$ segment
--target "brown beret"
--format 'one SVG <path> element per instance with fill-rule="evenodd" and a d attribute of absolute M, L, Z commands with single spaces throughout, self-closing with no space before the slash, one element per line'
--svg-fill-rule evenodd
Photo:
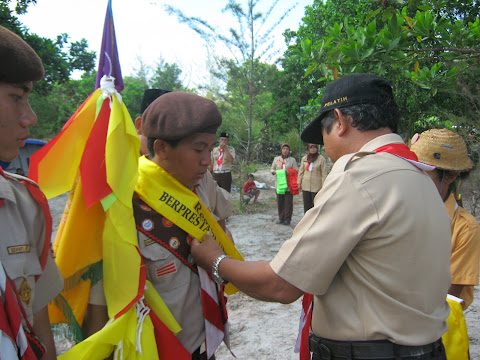
<path fill-rule="evenodd" d="M 34 50 L 22 39 L 20 37 L 4 27 L 0 26 L 0 81 L 8 83 L 19 83 L 27 81 L 40 81 L 44 76 L 44 69 L 40 58 Z"/>
<path fill-rule="evenodd" d="M 168 140 L 176 140 L 184 138 L 192 134 L 201 132 L 215 134 L 222 122 L 222 118 L 217 106 L 213 101 L 191 93 L 181 92 L 170 92 L 159 97 L 147 108 L 143 114 L 142 129 L 142 134 L 147 137 Z"/>

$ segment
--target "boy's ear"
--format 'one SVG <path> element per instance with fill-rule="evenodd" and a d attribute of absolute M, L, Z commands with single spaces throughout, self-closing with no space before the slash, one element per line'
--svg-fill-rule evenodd
<path fill-rule="evenodd" d="M 161 139 L 156 139 L 154 143 L 154 149 L 155 155 L 161 158 L 162 159 L 166 159 L 168 158 L 169 150 L 171 149 L 169 144 L 163 140 Z"/>

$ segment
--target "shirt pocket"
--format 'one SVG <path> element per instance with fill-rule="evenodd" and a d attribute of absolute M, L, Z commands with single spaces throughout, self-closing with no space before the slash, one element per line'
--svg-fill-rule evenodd
<path fill-rule="evenodd" d="M 27 279 L 29 283 L 34 283 L 34 277 L 42 273 L 42 269 L 37 254 L 33 253 L 34 249 L 31 247 L 30 252 L 26 253 L 20 253 L 8 255 L 1 259 L 2 262 L 10 279 L 15 280 L 21 278 Z"/>
<path fill-rule="evenodd" d="M 140 244 L 139 249 L 144 260 L 147 272 L 147 277 L 152 283 L 155 288 L 160 294 L 170 292 L 174 289 L 185 286 L 189 284 L 192 271 L 167 249 L 155 242 L 152 243 L 150 239 L 142 237 L 139 241 Z"/>

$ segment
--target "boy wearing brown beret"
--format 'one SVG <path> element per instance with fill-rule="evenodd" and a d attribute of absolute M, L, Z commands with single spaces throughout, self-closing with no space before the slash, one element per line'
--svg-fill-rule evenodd
<path fill-rule="evenodd" d="M 27 358 L 56 359 L 55 345 L 48 317 L 47 304 L 63 289 L 63 280 L 50 251 L 50 239 L 52 228 L 52 222 L 46 198 L 35 183 L 25 177 L 4 172 L 0 166 L 0 226 L 2 233 L 0 240 L 0 292 L 7 322 L 7 327 L 2 326 L 0 332 L 2 340 L 1 357 L 7 359 Z M 40 59 L 33 49 L 18 36 L 0 25 L 0 161 L 8 162 L 13 160 L 19 155 L 19 148 L 25 145 L 25 140 L 30 136 L 28 128 L 36 124 L 37 118 L 28 102 L 28 97 L 32 90 L 33 82 L 43 79 L 44 70 Z"/>
<path fill-rule="evenodd" d="M 209 277 L 205 278 L 194 262 L 190 252 L 190 243 L 192 239 L 188 232 L 189 227 L 203 221 L 185 206 L 192 196 L 200 206 L 204 205 L 224 230 L 226 220 L 232 213 L 229 193 L 217 186 L 207 167 L 211 164 L 211 153 L 216 141 L 216 132 L 222 121 L 221 114 L 213 101 L 194 94 L 182 92 L 169 92 L 159 97 L 149 105 L 143 114 L 141 124 L 141 134 L 147 139 L 146 143 L 149 154 L 140 158 L 139 167 L 139 178 L 133 200 L 133 205 L 139 249 L 147 272 L 147 278 L 153 285 L 182 329 L 176 337 L 181 345 L 193 360 L 215 359 L 214 351 L 223 339 L 228 339 L 228 329 L 221 287 L 212 293 L 212 299 L 217 305 L 206 300 L 205 285 L 217 287 Z M 166 217 L 163 212 L 165 208 L 173 209 L 179 217 Z M 211 313 L 220 321 L 213 330 Z M 91 294 L 91 299 L 95 297 L 96 304 L 101 305 L 99 294 Z M 179 353 L 174 358 L 184 358 Z"/>

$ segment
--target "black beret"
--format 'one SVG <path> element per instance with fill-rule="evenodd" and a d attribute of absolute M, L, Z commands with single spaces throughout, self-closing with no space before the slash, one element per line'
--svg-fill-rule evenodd
<path fill-rule="evenodd" d="M 147 108 L 143 114 L 142 129 L 142 134 L 147 137 L 168 140 L 178 140 L 186 137 L 192 134 L 200 132 L 215 134 L 222 122 L 222 118 L 217 106 L 213 101 L 191 93 L 181 92 L 170 92 L 159 97 Z"/>
<path fill-rule="evenodd" d="M 220 135 L 220 137 L 227 138 L 228 139 L 229 138 L 229 134 L 224 132 L 223 131 Z"/>
<path fill-rule="evenodd" d="M 328 112 L 337 108 L 339 109 L 353 105 L 369 103 L 376 104 L 391 102 L 396 106 L 391 87 L 386 80 L 378 76 L 367 74 L 349 74 L 327 85 L 322 100 L 320 113 L 305 129 L 301 134 L 301 138 L 304 142 L 311 143 L 323 144 L 323 140 L 321 120 L 326 116 Z"/>
<path fill-rule="evenodd" d="M 160 89 L 145 89 L 141 105 L 140 111 L 141 115 L 147 108 L 150 104 L 160 96 L 169 92 L 171 91 Z"/>
<path fill-rule="evenodd" d="M 21 83 L 27 81 L 40 81 L 44 76 L 44 69 L 40 58 L 32 48 L 22 39 L 20 37 L 4 27 L 0 26 L 0 81 L 8 83 Z"/>

